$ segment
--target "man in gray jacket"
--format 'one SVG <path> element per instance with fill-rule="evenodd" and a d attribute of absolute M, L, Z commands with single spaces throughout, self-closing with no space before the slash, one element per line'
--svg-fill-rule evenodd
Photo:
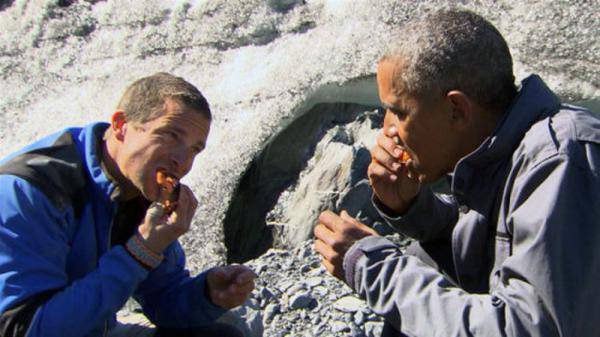
<path fill-rule="evenodd" d="M 377 73 L 379 94 L 385 110 L 384 127 L 373 150 L 368 173 L 374 192 L 373 201 L 386 223 L 416 241 L 403 254 L 398 247 L 343 212 L 340 216 L 328 211 L 322 213 L 315 229 L 315 248 L 324 257 L 323 263 L 329 271 L 352 287 L 385 322 L 383 336 L 599 336 L 600 310 L 600 121 L 584 109 L 561 103 L 538 76 L 531 75 L 515 88 L 510 52 L 500 33 L 488 22 L 479 16 L 466 11 L 441 11 L 408 25 L 392 44 L 391 50 L 379 63 Z M 434 194 L 428 184 L 449 175 L 451 195 Z"/>

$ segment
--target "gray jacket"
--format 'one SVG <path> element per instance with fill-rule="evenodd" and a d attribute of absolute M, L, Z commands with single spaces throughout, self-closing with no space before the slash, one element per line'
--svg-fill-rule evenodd
<path fill-rule="evenodd" d="M 382 237 L 369 237 L 355 243 L 344 257 L 345 280 L 372 309 L 402 333 L 411 336 L 558 336 L 573 337 L 600 336 L 600 121 L 583 108 L 561 104 L 539 77 L 533 75 L 523 81 L 522 88 L 501 125 L 477 150 L 459 161 L 451 177 L 451 196 L 436 195 L 429 188 L 423 188 L 410 210 L 403 217 L 394 217 L 376 205 L 390 226 L 418 241 L 404 254 L 393 243 Z"/>

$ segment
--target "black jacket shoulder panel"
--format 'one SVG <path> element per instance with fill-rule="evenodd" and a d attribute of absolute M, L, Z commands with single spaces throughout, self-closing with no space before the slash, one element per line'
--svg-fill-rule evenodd
<path fill-rule="evenodd" d="M 29 182 L 45 194 L 55 207 L 61 211 L 65 211 L 69 206 L 73 206 L 77 218 L 79 216 L 84 204 L 85 188 L 87 181 L 87 175 L 85 171 L 83 162 L 70 133 L 64 132 L 51 146 L 33 150 L 17 156 L 0 166 L 0 174 L 15 175 Z"/>

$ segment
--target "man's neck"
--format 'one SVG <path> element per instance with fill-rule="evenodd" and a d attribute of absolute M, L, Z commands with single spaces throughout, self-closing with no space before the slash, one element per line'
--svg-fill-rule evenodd
<path fill-rule="evenodd" d="M 117 151 L 110 128 L 105 131 L 102 141 L 101 152 L 101 160 L 102 166 L 109 179 L 115 183 L 119 189 L 119 200 L 128 200 L 140 196 L 139 190 L 132 184 L 130 180 L 125 177 L 121 171 L 115 159 L 117 155 Z"/>

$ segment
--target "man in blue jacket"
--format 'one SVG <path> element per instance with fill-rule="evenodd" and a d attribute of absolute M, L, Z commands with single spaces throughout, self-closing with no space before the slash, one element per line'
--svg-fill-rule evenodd
<path fill-rule="evenodd" d="M 600 120 L 585 109 L 561 103 L 538 76 L 532 75 L 522 81 L 520 88 L 515 87 L 510 53 L 502 36 L 489 22 L 471 12 L 451 10 L 437 12 L 408 24 L 391 44 L 391 50 L 379 63 L 377 73 L 379 95 L 385 110 L 384 127 L 373 150 L 368 174 L 374 193 L 373 202 L 388 225 L 416 240 L 405 252 L 344 212 L 339 216 L 329 211 L 322 213 L 315 229 L 316 248 L 324 257 L 323 263 L 334 275 L 347 282 L 368 305 L 385 319 L 384 336 L 570 336 L 597 337 L 600 312 L 600 190 Z M 448 175 L 451 194 L 435 194 L 429 184 Z"/>
<path fill-rule="evenodd" d="M 167 212 L 162 187 L 157 181 L 158 171 L 177 181 L 191 170 L 194 157 L 204 149 L 209 131 L 211 115 L 208 103 L 195 87 L 181 78 L 163 72 L 137 80 L 127 88 L 109 123 L 97 123 L 81 128 L 69 128 L 47 137 L 0 161 L 0 336 L 61 336 L 104 336 L 115 324 L 115 315 L 131 295 L 140 303 L 145 314 L 159 329 L 161 336 L 237 336 L 239 332 L 214 322 L 226 310 L 242 304 L 254 287 L 252 271 L 242 266 L 215 267 L 192 278 L 185 268 L 185 255 L 177 239 L 188 230 L 198 203 L 189 187 L 181 183 L 175 209 Z"/>

